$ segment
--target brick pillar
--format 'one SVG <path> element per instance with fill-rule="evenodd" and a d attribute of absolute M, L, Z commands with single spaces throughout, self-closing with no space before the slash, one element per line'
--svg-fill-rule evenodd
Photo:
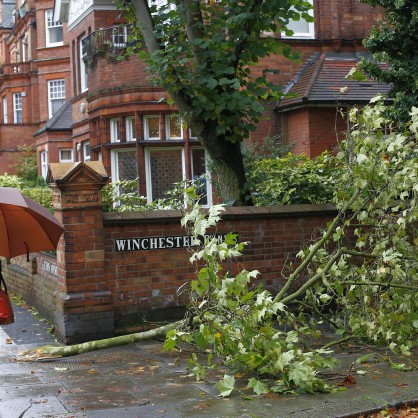
<path fill-rule="evenodd" d="M 57 249 L 58 279 L 58 289 L 54 294 L 54 318 L 56 334 L 58 338 L 67 344 L 77 343 L 91 340 L 111 337 L 114 333 L 114 316 L 112 298 L 106 278 L 103 218 L 101 191 L 108 178 L 102 163 L 94 160 L 94 162 L 64 163 L 50 164 L 48 175 L 48 182 L 53 190 L 53 205 L 56 216 L 62 223 L 65 229 Z"/>

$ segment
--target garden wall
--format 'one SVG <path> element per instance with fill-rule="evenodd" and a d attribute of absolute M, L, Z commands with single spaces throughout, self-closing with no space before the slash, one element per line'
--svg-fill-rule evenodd
<path fill-rule="evenodd" d="M 59 172 L 51 170 L 55 180 L 54 195 L 55 216 L 63 223 L 65 230 L 58 246 L 56 260 L 44 254 L 34 254 L 36 262 L 27 263 L 25 257 L 16 258 L 4 270 L 11 290 L 17 293 L 53 321 L 58 338 L 67 344 L 93 339 L 110 337 L 127 321 L 139 321 L 143 319 L 173 319 L 184 306 L 185 298 L 177 298 L 177 289 L 195 277 L 196 267 L 189 262 L 190 252 L 188 235 L 180 225 L 181 211 L 155 211 L 132 213 L 103 213 L 101 205 L 101 188 L 106 180 L 104 172 L 92 163 L 77 163 L 73 168 Z M 260 279 L 273 292 L 284 284 L 283 274 L 287 263 L 294 261 L 299 250 L 310 243 L 320 230 L 335 214 L 335 209 L 330 205 L 298 205 L 296 206 L 227 208 L 216 231 L 210 231 L 222 235 L 232 231 L 237 233 L 240 242 L 249 241 L 242 256 L 236 261 L 225 266 L 225 271 L 236 272 L 244 267 L 248 270 L 260 270 Z"/>

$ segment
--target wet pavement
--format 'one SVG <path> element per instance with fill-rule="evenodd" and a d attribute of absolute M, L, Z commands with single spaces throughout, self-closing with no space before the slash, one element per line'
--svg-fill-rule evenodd
<path fill-rule="evenodd" d="M 124 346 L 51 361 L 26 362 L 16 361 L 17 354 L 24 350 L 51 343 L 57 344 L 48 332 L 49 325 L 26 308 L 17 306 L 15 310 L 16 324 L 0 327 L 0 418 L 93 418 L 192 417 L 292 417 L 296 418 L 357 417 L 363 413 L 381 409 L 397 404 L 409 403 L 418 400 L 418 370 L 403 372 L 391 368 L 378 357 L 371 356 L 368 362 L 357 366 L 368 373 L 364 376 L 356 376 L 356 384 L 346 385 L 345 390 L 330 394 L 306 395 L 272 395 L 248 398 L 250 394 L 242 380 L 241 392 L 235 390 L 230 398 L 219 398 L 215 383 L 221 372 L 211 375 L 207 382 L 197 382 L 187 375 L 187 362 L 173 353 L 162 353 L 162 341 L 152 341 Z M 332 372 L 346 374 L 352 362 L 367 353 L 354 348 L 338 355 L 341 361 L 339 369 Z M 418 352 L 414 352 L 414 359 L 418 361 Z M 342 381 L 344 377 L 340 376 L 334 382 Z"/>

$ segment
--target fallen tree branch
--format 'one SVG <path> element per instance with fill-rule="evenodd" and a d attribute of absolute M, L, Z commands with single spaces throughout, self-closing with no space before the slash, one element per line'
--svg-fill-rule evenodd
<path fill-rule="evenodd" d="M 335 345 L 341 344 L 350 340 L 357 339 L 366 338 L 365 336 L 359 335 L 361 336 L 357 336 L 351 335 L 353 336 L 348 336 L 328 343 L 321 347 L 321 349 L 327 349 Z"/>
<path fill-rule="evenodd" d="M 403 289 L 410 290 L 414 292 L 418 292 L 418 287 L 411 286 L 392 283 L 373 282 L 373 281 L 364 282 L 348 281 L 340 281 L 341 285 L 371 286 L 375 286 L 391 288 L 398 288 Z"/>
<path fill-rule="evenodd" d="M 345 207 L 340 210 L 338 214 L 329 225 L 327 230 L 319 240 L 313 245 L 305 259 L 301 263 L 290 276 L 282 288 L 277 294 L 274 299 L 274 302 L 278 302 L 287 303 L 297 297 L 303 292 L 297 292 L 287 297 L 285 296 L 287 292 L 303 270 L 307 267 L 314 258 L 317 253 L 330 239 L 332 235 L 340 224 L 345 213 L 355 201 L 361 193 L 361 190 L 357 190 Z M 312 284 L 317 281 L 321 277 L 316 277 Z M 310 285 L 306 287 L 312 286 Z"/>
<path fill-rule="evenodd" d="M 169 331 L 181 325 L 184 320 L 180 320 L 148 331 L 119 336 L 111 338 L 91 341 L 83 343 L 67 346 L 43 346 L 18 353 L 17 361 L 32 361 L 59 358 L 82 354 L 88 352 L 144 341 L 164 336 Z"/>

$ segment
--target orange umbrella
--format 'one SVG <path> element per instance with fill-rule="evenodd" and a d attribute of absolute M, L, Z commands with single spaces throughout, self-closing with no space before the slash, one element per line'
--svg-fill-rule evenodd
<path fill-rule="evenodd" d="M 64 230 L 62 226 L 59 222 L 47 209 L 36 202 L 23 195 L 16 189 L 8 187 L 0 187 L 0 256 L 11 258 L 23 254 L 45 250 L 55 250 L 59 240 Z"/>

